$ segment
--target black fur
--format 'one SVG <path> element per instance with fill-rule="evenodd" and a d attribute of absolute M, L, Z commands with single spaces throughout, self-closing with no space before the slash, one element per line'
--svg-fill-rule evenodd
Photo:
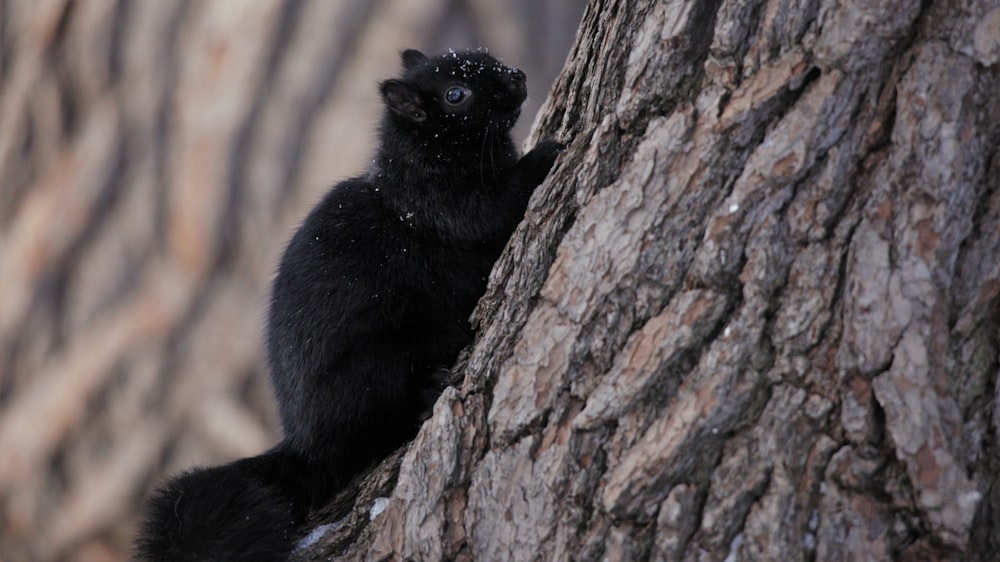
<path fill-rule="evenodd" d="M 380 131 L 380 146 L 366 175 L 341 182 L 313 209 L 288 245 L 274 280 L 268 325 L 268 358 L 286 438 L 268 453 L 219 467 L 193 470 L 173 480 L 154 494 L 137 545 L 140 560 L 285 560 L 301 533 L 302 521 L 358 473 L 416 435 L 421 415 L 442 391 L 443 370 L 472 339 L 469 314 L 484 291 L 489 271 L 524 212 L 530 193 L 545 177 L 563 145 L 547 140 L 519 159 L 510 134 L 526 95 L 524 73 L 504 66 L 485 52 L 448 53 L 431 59 L 410 49 L 402 54 L 404 74 L 379 86 L 386 108 Z"/>

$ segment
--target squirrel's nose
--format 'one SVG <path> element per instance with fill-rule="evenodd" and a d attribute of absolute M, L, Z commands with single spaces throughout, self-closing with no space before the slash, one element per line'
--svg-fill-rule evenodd
<path fill-rule="evenodd" d="M 507 88 L 510 94 L 518 98 L 523 99 L 526 95 L 526 76 L 524 72 L 518 69 L 511 69 L 509 76 L 509 80 L 507 83 Z"/>

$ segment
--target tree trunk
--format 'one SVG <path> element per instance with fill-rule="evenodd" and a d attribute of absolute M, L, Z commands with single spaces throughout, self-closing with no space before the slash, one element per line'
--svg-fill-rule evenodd
<path fill-rule="evenodd" d="M 465 383 L 446 392 L 405 456 L 382 470 L 400 473 L 388 505 L 368 524 L 368 499 L 331 536 L 302 555 L 302 559 L 529 560 L 991 560 L 1000 548 L 1000 409 L 1000 8 L 990 1 L 634 1 L 595 0 L 589 5 L 569 60 L 536 124 L 535 138 L 558 137 L 572 145 L 535 196 L 477 311 L 479 338 L 461 366 Z"/>
<path fill-rule="evenodd" d="M 290 232 L 331 184 L 365 169 L 380 109 L 377 81 L 397 74 L 400 50 L 411 46 L 432 52 L 483 45 L 526 71 L 536 106 L 561 66 L 583 8 L 583 0 L 439 1 L 435 0 L 0 0 L 0 560 L 11 562 L 123 560 L 127 555 L 142 499 L 168 473 L 259 453 L 275 443 L 278 431 L 264 365 L 261 334 L 269 279 Z"/>

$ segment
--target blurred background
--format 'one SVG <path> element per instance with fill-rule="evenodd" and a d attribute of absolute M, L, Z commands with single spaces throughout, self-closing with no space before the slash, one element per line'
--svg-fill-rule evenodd
<path fill-rule="evenodd" d="M 527 72 L 530 98 L 515 139 L 523 138 L 564 61 L 584 7 L 584 0 L 0 0 L 0 561 L 105 561 L 126 559 L 143 497 L 164 476 L 197 464 L 215 464 L 262 451 L 278 440 L 278 425 L 266 377 L 262 341 L 268 283 L 285 242 L 308 209 L 334 183 L 365 169 L 380 111 L 377 81 L 398 74 L 400 50 L 411 46 L 429 53 L 480 46 Z"/>

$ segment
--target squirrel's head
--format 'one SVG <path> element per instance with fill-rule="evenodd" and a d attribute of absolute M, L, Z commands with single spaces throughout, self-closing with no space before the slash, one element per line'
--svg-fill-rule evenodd
<path fill-rule="evenodd" d="M 525 75 L 522 71 L 505 66 L 498 60 L 483 51 L 451 52 L 431 58 L 416 50 L 407 50 L 402 53 L 403 76 L 381 82 L 380 89 L 390 119 L 410 129 L 432 137 L 436 135 L 444 142 L 472 142 L 491 132 L 507 133 L 515 124 L 526 96 Z"/>

